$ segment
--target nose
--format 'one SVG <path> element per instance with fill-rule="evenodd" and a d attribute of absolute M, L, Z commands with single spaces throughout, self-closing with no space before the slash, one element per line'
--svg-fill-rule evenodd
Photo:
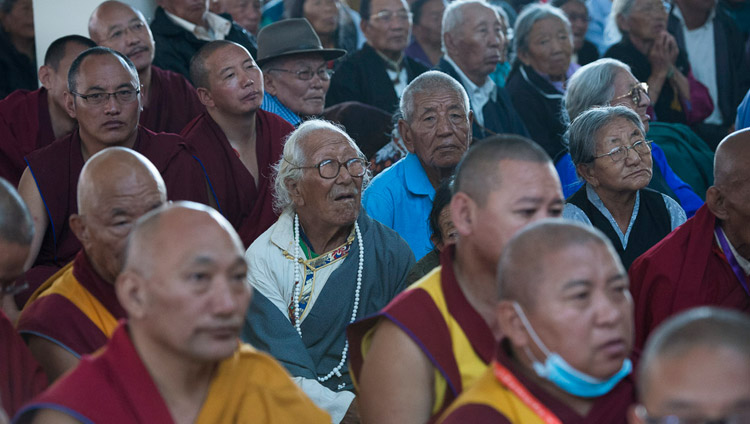
<path fill-rule="evenodd" d="M 254 78 L 253 71 L 251 70 L 247 70 L 246 72 L 242 73 L 242 78 L 240 81 L 241 86 L 244 87 L 249 86 L 254 84 Z"/>
<path fill-rule="evenodd" d="M 633 148 L 630 148 L 626 150 L 627 155 L 625 159 L 626 165 L 631 166 L 636 165 L 640 163 L 642 159 L 640 155 Z"/>
<path fill-rule="evenodd" d="M 437 135 L 441 136 L 450 135 L 453 133 L 453 128 L 449 119 L 447 115 L 442 114 L 438 114 L 437 119 L 437 126 L 436 124 Z"/>
<path fill-rule="evenodd" d="M 109 115 L 114 115 L 119 114 L 120 110 L 120 105 L 113 94 L 109 94 L 107 99 L 104 105 L 105 109 L 105 113 Z"/>

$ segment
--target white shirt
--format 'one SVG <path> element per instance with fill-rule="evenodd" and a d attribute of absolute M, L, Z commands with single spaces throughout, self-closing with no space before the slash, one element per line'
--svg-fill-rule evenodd
<path fill-rule="evenodd" d="M 497 85 L 487 76 L 483 86 L 478 86 L 471 81 L 463 72 L 457 64 L 450 58 L 448 54 L 444 54 L 444 59 L 452 66 L 459 76 L 461 84 L 463 85 L 467 92 L 474 115 L 474 119 L 480 126 L 484 127 L 483 107 L 491 100 L 496 102 L 497 90 Z"/>
<path fill-rule="evenodd" d="M 196 25 L 165 10 L 165 14 L 176 24 L 194 35 L 201 40 L 207 41 L 224 40 L 230 31 L 232 26 L 232 22 L 218 15 L 208 11 L 204 14 L 203 18 L 209 28 Z"/>
<path fill-rule="evenodd" d="M 731 252 L 731 253 L 735 258 L 738 264 L 742 269 L 745 275 L 750 275 L 750 262 L 738 253 L 733 245 L 730 240 L 726 236 L 725 232 L 725 238 Z M 713 233 L 718 244 L 720 249 L 726 254 L 728 254 L 724 250 L 720 242 L 719 241 L 717 233 L 718 229 Z"/>
<path fill-rule="evenodd" d="M 715 48 L 714 25 L 715 9 L 712 11 L 704 25 L 690 31 L 686 26 L 679 7 L 675 6 L 673 11 L 674 15 L 678 20 L 683 31 L 685 43 L 686 52 L 688 56 L 693 74 L 696 79 L 708 88 L 709 93 L 714 105 L 714 110 L 703 122 L 713 124 L 723 124 L 723 118 L 718 103 L 719 105 Z"/>

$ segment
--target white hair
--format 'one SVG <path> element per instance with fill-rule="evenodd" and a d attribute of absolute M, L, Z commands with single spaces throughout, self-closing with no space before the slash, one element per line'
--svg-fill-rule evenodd
<path fill-rule="evenodd" d="M 462 85 L 451 76 L 441 71 L 428 71 L 415 78 L 405 89 L 400 100 L 399 109 L 404 120 L 411 124 L 414 112 L 416 108 L 415 102 L 415 98 L 417 94 L 425 92 L 434 93 L 440 90 L 452 91 L 458 94 L 463 103 L 463 108 L 465 115 L 469 114 L 470 105 L 468 96 Z"/>
<path fill-rule="evenodd" d="M 486 7 L 491 10 L 497 15 L 497 10 L 485 0 L 457 0 L 450 3 L 445 10 L 443 15 L 441 36 L 442 50 L 444 54 L 447 53 L 445 45 L 445 34 L 449 33 L 453 34 L 454 30 L 464 22 L 463 9 L 471 5 L 480 5 Z"/>

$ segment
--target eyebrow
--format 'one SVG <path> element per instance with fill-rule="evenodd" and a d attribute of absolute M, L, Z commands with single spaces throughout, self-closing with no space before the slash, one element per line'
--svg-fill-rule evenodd
<path fill-rule="evenodd" d="M 561 291 L 567 291 L 567 290 L 581 286 L 588 287 L 592 286 L 592 283 L 588 280 L 572 280 L 565 283 L 562 288 Z"/>

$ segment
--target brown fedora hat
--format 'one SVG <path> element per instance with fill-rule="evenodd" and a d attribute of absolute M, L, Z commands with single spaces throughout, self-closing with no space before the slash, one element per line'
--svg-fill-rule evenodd
<path fill-rule="evenodd" d="M 257 58 L 256 62 L 261 66 L 271 60 L 281 57 L 306 53 L 321 53 L 324 60 L 328 61 L 343 56 L 347 51 L 340 49 L 324 49 L 319 38 L 306 18 L 295 18 L 279 21 L 262 28 L 259 33 L 257 39 L 258 45 Z"/>

